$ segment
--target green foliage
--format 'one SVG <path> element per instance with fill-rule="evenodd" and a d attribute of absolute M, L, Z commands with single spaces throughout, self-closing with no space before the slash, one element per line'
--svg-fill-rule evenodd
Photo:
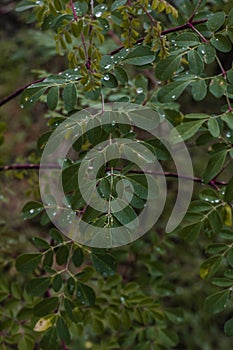
<path fill-rule="evenodd" d="M 69 210 L 61 215 L 61 207 L 50 194 L 46 193 L 46 205 L 41 204 L 38 190 L 22 208 L 22 219 L 32 220 L 32 230 L 42 233 L 30 240 L 30 245 L 17 248 L 15 253 L 10 250 L 11 237 L 1 253 L 0 266 L 4 278 L 0 288 L 0 314 L 2 321 L 0 339 L 0 349 L 31 350 L 35 348 L 46 349 L 140 349 L 202 348 L 205 341 L 208 349 L 217 341 L 220 346 L 224 338 L 218 339 L 223 325 L 213 314 L 224 312 L 224 332 L 228 336 L 233 336 L 233 319 L 226 313 L 231 309 L 233 284 L 233 235 L 232 224 L 233 180 L 232 176 L 233 142 L 233 68 L 227 54 L 231 52 L 233 40 L 233 10 L 223 1 L 203 2 L 183 0 L 173 6 L 165 0 L 151 1 L 114 1 L 22 0 L 15 5 L 18 14 L 26 12 L 30 23 L 34 22 L 44 37 L 53 36 L 59 65 L 47 68 L 52 72 L 38 72 L 38 80 L 24 89 L 20 99 L 21 108 L 28 112 L 34 103 L 41 102 L 45 111 L 47 131 L 38 138 L 38 160 L 52 133 L 66 120 L 73 120 L 61 132 L 67 140 L 74 130 L 78 131 L 71 152 L 76 152 L 76 161 L 70 155 L 65 159 L 58 159 L 56 166 L 62 169 L 60 181 L 64 190 L 63 204 L 69 204 Z M 92 249 L 66 237 L 52 225 L 51 216 L 59 217 L 59 225 L 65 227 L 72 216 L 81 219 L 96 229 L 105 229 L 111 239 L 111 230 L 124 226 L 120 234 L 131 238 L 137 218 L 142 211 L 149 196 L 156 198 L 161 190 L 158 171 L 156 179 L 149 173 L 147 178 L 135 164 L 139 159 L 142 165 L 153 164 L 155 156 L 167 168 L 165 176 L 173 178 L 179 176 L 174 173 L 170 152 L 160 140 L 138 129 L 145 126 L 149 127 L 164 119 L 175 125 L 170 138 L 178 147 L 181 140 L 186 142 L 194 162 L 195 178 L 185 180 L 197 182 L 189 208 L 183 220 L 170 235 L 163 232 L 172 205 L 174 185 L 169 186 L 167 206 L 158 224 L 143 238 L 127 246 L 114 249 Z M 157 112 L 158 120 L 148 113 L 142 113 L 125 108 L 120 115 L 104 111 L 104 102 L 128 102 L 148 107 Z M 109 205 L 103 211 L 100 202 L 97 208 L 86 202 L 81 192 L 80 185 L 88 198 L 94 190 Z M 99 170 L 95 180 L 80 184 L 78 178 L 81 161 L 85 168 L 84 179 L 92 167 L 98 166 Z M 212 342 L 203 335 L 201 312 L 211 325 L 215 322 Z M 94 118 L 86 109 L 95 105 L 102 106 L 103 111 Z M 125 198 L 131 198 L 128 205 L 124 199 L 116 201 L 119 187 L 123 184 Z M 0 147 L 4 140 L 6 122 L 0 122 Z M 112 142 L 114 138 L 127 139 L 119 148 Z M 97 151 L 93 147 L 106 140 L 106 146 Z M 26 180 L 24 173 L 18 172 L 18 179 Z M 152 194 L 148 190 L 148 178 L 153 186 Z M 71 118 L 74 112 L 79 112 L 77 120 Z M 54 148 L 59 147 L 59 138 L 54 141 Z M 192 340 L 189 333 L 192 327 L 194 335 Z M 10 233 L 3 228 L 3 237 Z M 93 151 L 92 156 L 88 156 L 89 149 Z M 197 278 L 198 268 L 201 280 Z"/>

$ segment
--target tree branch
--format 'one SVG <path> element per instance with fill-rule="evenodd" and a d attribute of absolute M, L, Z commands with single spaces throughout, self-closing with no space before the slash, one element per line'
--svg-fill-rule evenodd
<path fill-rule="evenodd" d="M 43 169 L 59 169 L 60 167 L 60 165 L 58 164 L 10 164 L 12 165 L 8 165 L 0 166 L 0 172 L 2 171 L 19 170 L 30 170 L 34 169 L 39 170 L 40 168 Z"/>
<path fill-rule="evenodd" d="M 61 168 L 59 164 L 15 164 L 0 166 L 0 172 L 2 171 L 19 170 L 28 170 L 37 169 L 35 170 L 44 169 L 59 169 Z M 134 170 L 130 170 L 129 173 L 143 174 L 144 173 L 149 175 L 162 176 L 173 178 L 180 178 L 198 183 L 203 184 L 204 184 L 204 180 L 202 178 L 196 177 L 189 177 L 185 175 L 175 173 L 171 172 L 148 171 Z M 227 182 L 222 181 L 218 181 L 214 179 L 212 179 L 208 184 L 212 186 L 217 185 L 227 185 Z M 115 171 L 122 171 L 122 169 L 120 168 L 114 168 Z M 111 168 L 106 168 L 106 171 L 111 170 Z"/>
<path fill-rule="evenodd" d="M 26 85 L 20 88 L 11 94 L 1 100 L 0 101 L 0 107 L 2 106 L 19 95 L 28 87 L 32 85 L 40 82 L 46 79 L 47 78 L 41 78 Z M 162 31 L 161 35 L 166 35 L 170 33 L 180 31 L 191 27 L 189 21 L 188 23 L 172 28 Z M 74 20 L 77 20 L 78 18 L 75 10 L 74 5 L 72 0 L 70 0 L 70 4 L 73 12 Z M 123 49 L 124 48 L 123 44 L 116 49 L 110 52 L 109 55 L 113 55 L 117 53 Z M 199 24 L 204 23 L 209 19 L 203 19 L 195 21 L 192 22 L 192 26 L 198 25 Z M 137 44 L 143 42 L 144 38 L 144 37 L 137 39 Z M 83 37 L 82 40 L 85 50 L 85 41 Z"/>
<path fill-rule="evenodd" d="M 182 25 L 165 30 L 161 32 L 161 35 L 166 35 L 175 32 L 190 28 L 190 22 L 188 22 Z M 202 20 L 197 20 L 192 22 L 192 24 L 193 26 L 207 22 L 208 19 L 200 19 Z M 123 45 L 114 50 L 109 53 L 111 55 L 113 55 L 117 53 L 123 49 L 124 47 Z M 136 43 L 138 44 L 144 41 L 144 37 L 142 37 L 138 39 Z"/>
<path fill-rule="evenodd" d="M 28 87 L 34 84 L 36 84 L 40 82 L 41 82 L 47 78 L 42 78 L 40 79 L 39 79 L 30 83 L 29 83 L 22 87 L 17 90 L 11 94 L 7 96 L 0 101 L 0 107 L 5 104 L 9 101 L 13 99 L 19 95 Z"/>

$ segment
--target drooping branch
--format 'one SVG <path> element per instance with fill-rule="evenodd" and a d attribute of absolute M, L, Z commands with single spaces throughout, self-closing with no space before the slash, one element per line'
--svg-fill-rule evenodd
<path fill-rule="evenodd" d="M 47 78 L 42 78 L 27 84 L 1 100 L 0 101 L 0 107 L 2 106 L 19 95 L 28 87 L 34 84 L 38 83 L 42 81 Z M 203 19 L 194 21 L 185 24 L 162 31 L 161 35 L 167 35 L 167 34 L 179 31 L 190 28 L 190 23 L 193 27 L 199 24 L 207 22 L 208 19 Z M 78 19 L 74 6 L 73 1 L 71 0 L 70 3 L 72 10 L 74 18 L 74 21 Z M 118 48 L 110 52 L 109 55 L 113 55 L 121 51 L 124 47 L 125 46 L 121 45 Z M 144 39 L 144 37 L 137 39 L 137 44 L 142 43 Z M 85 49 L 85 41 L 83 37 L 82 40 L 84 47 L 84 51 Z"/>
<path fill-rule="evenodd" d="M 58 164 L 10 164 L 12 165 L 8 165 L 0 166 L 0 172 L 2 171 L 19 170 L 30 170 L 34 169 L 39 170 L 40 168 L 43 169 L 59 169 L 60 167 L 60 165 Z"/>
<path fill-rule="evenodd" d="M 175 32 L 190 28 L 190 22 L 188 22 L 182 25 L 165 30 L 161 32 L 161 35 L 166 35 Z M 199 24 L 201 24 L 207 22 L 208 19 L 200 19 L 202 20 L 197 20 L 192 22 L 192 25 L 195 26 Z M 123 44 L 122 46 L 120 46 L 116 49 L 110 52 L 110 55 L 113 55 L 117 53 L 123 49 L 124 48 Z M 143 42 L 144 38 L 145 37 L 142 37 L 137 40 L 137 44 Z"/>
<path fill-rule="evenodd" d="M 7 103 L 9 101 L 13 99 L 19 95 L 28 87 L 34 84 L 36 84 L 40 82 L 41 82 L 47 78 L 42 78 L 40 79 L 39 79 L 27 84 L 24 86 L 18 89 L 17 90 L 0 101 L 0 107 Z"/>
<path fill-rule="evenodd" d="M 2 171 L 19 170 L 28 170 L 37 169 L 35 170 L 44 169 L 60 169 L 60 165 L 58 164 L 53 163 L 51 164 L 15 164 L 0 166 L 0 172 Z M 204 184 L 204 180 L 202 178 L 196 177 L 191 177 L 181 174 L 170 172 L 149 171 L 135 170 L 130 170 L 129 173 L 142 174 L 144 173 L 149 175 L 160 176 L 164 176 L 170 178 L 179 178 L 201 184 Z M 209 185 L 213 186 L 215 185 L 219 185 L 223 186 L 227 185 L 227 182 L 223 181 L 219 181 L 215 178 L 209 182 Z M 120 168 L 114 168 L 115 171 L 122 171 L 122 169 Z M 110 168 L 106 168 L 106 171 L 110 170 Z"/>

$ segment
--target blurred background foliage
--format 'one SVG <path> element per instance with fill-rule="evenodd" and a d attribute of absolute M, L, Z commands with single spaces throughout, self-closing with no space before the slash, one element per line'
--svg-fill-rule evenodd
<path fill-rule="evenodd" d="M 133 281 L 138 283 L 144 292 L 157 296 L 161 296 L 165 307 L 177 308 L 177 317 L 172 316 L 171 328 L 177 332 L 180 338 L 179 345 L 174 349 L 181 350 L 205 350 L 222 349 L 226 350 L 232 348 L 232 339 L 225 336 L 223 332 L 223 325 L 232 312 L 227 311 L 217 315 L 208 314 L 204 309 L 204 299 L 217 289 L 199 277 L 199 269 L 201 264 L 206 257 L 205 249 L 209 242 L 204 235 L 196 242 L 191 244 L 184 241 L 175 236 L 164 236 L 163 229 L 164 224 L 162 217 L 156 227 L 156 232 L 153 230 L 138 241 L 128 246 L 116 249 L 114 253 L 119 262 L 118 271 L 126 282 Z M 0 9 L 0 36 L 1 40 L 0 69 L 0 96 L 3 97 L 20 87 L 36 79 L 35 70 L 43 75 L 44 70 L 56 73 L 67 68 L 68 63 L 65 57 L 57 55 L 54 48 L 53 34 L 40 31 L 31 22 L 28 12 L 17 13 L 13 11 L 18 1 L 1 0 Z M 25 196 L 29 199 L 39 198 L 38 187 L 38 178 L 36 169 L 29 172 L 24 171 L 1 173 L 0 214 L 0 255 L 1 281 L 12 282 L 21 287 L 25 282 L 24 278 L 16 272 L 13 262 L 17 255 L 32 250 L 31 238 L 35 235 L 47 238 L 47 228 L 42 228 L 36 218 L 29 223 L 22 220 L 20 213 L 25 201 Z M 38 136 L 47 129 L 47 122 L 43 115 L 46 114 L 46 108 L 41 102 L 28 109 L 20 109 L 19 97 L 0 108 L 0 120 L 7 125 L 4 134 L 4 143 L 0 146 L 1 164 L 24 163 L 37 163 L 39 159 L 36 143 Z M 182 99 L 182 112 L 187 113 L 192 113 L 200 110 L 204 113 L 210 113 L 219 108 L 216 104 L 216 99 L 210 96 L 203 102 L 194 102 L 190 94 L 183 94 Z M 189 148 L 193 157 L 195 173 L 202 169 L 205 158 L 204 151 L 205 147 L 197 152 L 196 148 L 191 146 L 191 140 Z M 220 1 L 214 1 L 213 11 L 224 10 L 228 11 L 233 5 L 232 1 Z M 79 349 L 92 348 L 92 342 L 85 342 L 85 336 L 79 335 Z M 232 63 L 233 56 L 231 52 L 224 56 L 224 64 L 229 67 Z M 178 8 L 183 1 L 171 1 Z M 169 180 L 169 187 L 174 188 L 174 180 Z M 98 337 L 93 336 L 92 340 L 98 344 Z M 195 188 L 199 191 L 200 185 L 196 183 Z M 213 71 L 219 69 L 212 66 Z M 14 302 L 11 307 L 15 307 Z"/>

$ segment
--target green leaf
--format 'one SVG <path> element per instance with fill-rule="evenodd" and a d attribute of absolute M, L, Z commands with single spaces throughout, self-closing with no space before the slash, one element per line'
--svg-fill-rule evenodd
<path fill-rule="evenodd" d="M 80 1 L 75 1 L 74 4 L 74 6 L 77 16 L 81 17 L 87 13 L 88 9 L 88 4 L 86 2 Z"/>
<path fill-rule="evenodd" d="M 116 0 L 112 3 L 111 8 L 111 10 L 112 12 L 116 10 L 120 7 L 126 4 L 127 0 Z"/>
<path fill-rule="evenodd" d="M 227 17 L 227 22 L 228 26 L 233 26 L 233 7 L 228 14 Z"/>
<path fill-rule="evenodd" d="M 222 114 L 221 118 L 228 126 L 229 128 L 233 130 L 233 114 L 231 113 L 227 113 L 223 115 Z"/>
<path fill-rule="evenodd" d="M 52 228 L 49 232 L 49 234 L 53 240 L 57 243 L 63 243 L 63 238 L 59 231 L 54 228 Z"/>
<path fill-rule="evenodd" d="M 211 81 L 209 85 L 209 90 L 213 96 L 214 95 L 217 98 L 219 98 L 223 96 L 226 91 L 226 80 L 221 76 L 215 76 Z"/>
<path fill-rule="evenodd" d="M 35 345 L 35 342 L 33 338 L 27 334 L 25 333 L 23 333 L 20 338 L 17 345 L 17 349 L 20 350 L 33 350 Z"/>
<path fill-rule="evenodd" d="M 233 84 L 233 69 L 230 69 L 227 73 L 227 78 L 230 83 Z"/>
<path fill-rule="evenodd" d="M 69 256 L 69 250 L 67 246 L 65 245 L 63 245 L 59 247 L 56 252 L 56 261 L 58 265 L 62 265 L 66 264 Z"/>
<path fill-rule="evenodd" d="M 217 152 L 212 155 L 211 155 L 210 159 L 208 163 L 205 171 L 203 177 L 205 183 L 209 183 L 221 170 L 225 162 L 226 156 L 227 156 L 227 152 L 226 150 L 222 150 L 222 151 Z"/>
<path fill-rule="evenodd" d="M 49 249 L 50 247 L 49 243 L 43 239 L 39 237 L 33 237 L 32 240 L 32 242 L 38 249 L 45 250 Z"/>
<path fill-rule="evenodd" d="M 229 290 L 225 290 L 213 294 L 206 298 L 205 303 L 205 308 L 207 312 L 216 313 L 223 311 L 225 309 L 230 293 L 230 291 Z"/>
<path fill-rule="evenodd" d="M 117 263 L 115 259 L 112 255 L 108 254 L 98 254 L 92 253 L 91 257 L 93 265 L 97 271 L 104 275 L 105 276 L 109 276 L 114 275 L 116 271 Z"/>
<path fill-rule="evenodd" d="M 196 134 L 196 133 L 200 128 L 204 122 L 204 119 L 200 120 L 187 122 L 181 124 L 176 127 L 176 133 L 175 131 L 171 133 L 172 135 L 175 142 L 179 142 L 181 140 L 185 141 L 186 140 L 190 138 L 194 135 Z M 179 135 L 178 140 L 177 137 L 177 132 Z M 174 139 L 175 136 L 176 139 Z"/>
<path fill-rule="evenodd" d="M 226 189 L 224 196 L 224 201 L 229 202 L 233 200 L 233 176 L 228 183 Z"/>
<path fill-rule="evenodd" d="M 63 188 L 65 192 L 69 192 L 72 191 L 77 188 L 78 180 L 78 176 L 80 165 L 80 163 L 76 164 L 74 164 L 66 168 L 62 171 L 62 182 Z"/>
<path fill-rule="evenodd" d="M 48 251 L 44 256 L 43 265 L 44 269 L 47 265 L 47 267 L 51 267 L 53 263 L 53 251 Z"/>
<path fill-rule="evenodd" d="M 207 92 L 207 86 L 205 80 L 201 79 L 198 80 L 192 83 L 192 90 L 191 88 L 192 95 L 195 101 L 199 101 L 203 100 L 206 96 Z"/>
<path fill-rule="evenodd" d="M 202 200 L 213 203 L 214 203 L 216 199 L 218 204 L 219 200 L 219 195 L 217 191 L 212 188 L 207 188 L 203 190 L 202 190 L 199 195 Z"/>
<path fill-rule="evenodd" d="M 159 101 L 164 103 L 167 102 L 175 101 L 183 92 L 185 89 L 190 83 L 190 81 L 176 81 L 166 85 L 159 89 L 158 93 L 157 97 L 158 96 Z"/>
<path fill-rule="evenodd" d="M 208 129 L 212 136 L 216 138 L 220 135 L 220 128 L 217 120 L 215 119 L 217 118 L 210 118 L 207 123 Z"/>
<path fill-rule="evenodd" d="M 137 215 L 136 213 L 130 205 L 124 201 L 119 199 L 116 200 L 111 202 L 111 208 L 113 211 L 113 215 L 119 222 L 121 224 L 124 226 L 126 226 L 129 228 L 134 229 L 135 227 L 138 223 L 137 219 Z M 123 208 L 125 209 L 120 209 Z"/>
<path fill-rule="evenodd" d="M 166 58 L 162 60 L 159 61 L 156 66 L 155 71 L 156 77 L 160 80 L 167 80 L 173 76 L 174 72 L 175 72 L 178 70 L 180 63 L 181 57 L 179 56 L 171 55 Z"/>
<path fill-rule="evenodd" d="M 212 230 L 214 233 L 218 233 L 222 227 L 222 217 L 217 210 L 213 210 L 209 213 L 208 218 L 208 220 Z"/>
<path fill-rule="evenodd" d="M 227 336 L 233 336 L 233 318 L 229 320 L 225 323 L 224 327 L 224 331 Z"/>
<path fill-rule="evenodd" d="M 93 306 L 95 303 L 95 293 L 93 289 L 87 285 L 80 282 L 78 282 L 77 287 L 77 297 L 81 302 L 81 303 L 86 305 L 89 306 Z"/>
<path fill-rule="evenodd" d="M 57 335 L 56 327 L 52 327 L 45 333 L 41 341 L 41 348 L 44 350 L 50 350 L 52 349 L 57 350 L 58 346 L 58 342 Z"/>
<path fill-rule="evenodd" d="M 189 69 L 191 73 L 198 74 L 202 73 L 204 69 L 204 65 L 203 58 L 201 54 L 199 54 L 199 52 L 195 50 L 190 50 L 188 53 L 187 57 L 189 64 Z"/>
<path fill-rule="evenodd" d="M 218 254 L 225 251 L 228 247 L 228 245 L 227 244 L 219 243 L 215 243 L 210 245 L 209 245 L 206 251 L 207 253 L 212 254 Z"/>
<path fill-rule="evenodd" d="M 83 263 L 84 255 L 83 256 L 83 251 L 82 249 L 78 247 L 78 248 L 75 249 L 72 256 L 72 260 L 75 266 L 78 267 Z"/>
<path fill-rule="evenodd" d="M 57 297 L 50 297 L 42 300 L 34 306 L 33 311 L 34 315 L 40 317 L 45 316 L 53 312 L 58 306 L 59 298 Z"/>
<path fill-rule="evenodd" d="M 214 47 L 208 43 L 206 43 L 199 45 L 198 50 L 198 51 L 203 57 L 205 63 L 208 64 L 213 63 L 215 59 L 216 51 Z"/>
<path fill-rule="evenodd" d="M 215 274 L 215 273 L 219 268 L 221 264 L 223 257 L 220 255 L 216 255 L 211 257 L 205 261 L 203 263 L 200 268 L 200 274 L 201 278 L 206 279 L 206 278 L 211 276 Z"/>
<path fill-rule="evenodd" d="M 151 50 L 149 46 L 145 46 L 141 45 L 134 49 L 123 59 L 123 63 L 125 63 L 134 65 L 139 66 L 145 65 L 153 62 L 155 58 L 155 55 Z"/>
<path fill-rule="evenodd" d="M 74 110 L 77 100 L 77 92 L 75 84 L 67 84 L 63 90 L 62 96 L 64 101 L 65 109 L 69 112 L 73 110 Z"/>
<path fill-rule="evenodd" d="M 111 88 L 115 88 L 119 85 L 118 84 L 116 77 L 111 73 L 105 73 L 102 79 L 102 82 L 105 87 Z"/>
<path fill-rule="evenodd" d="M 200 39 L 199 38 L 196 34 L 189 32 L 187 33 L 182 33 L 178 35 L 175 39 L 175 42 L 177 46 L 180 46 L 186 48 L 186 47 L 190 47 L 198 45 L 200 43 Z"/>
<path fill-rule="evenodd" d="M 28 282 L 26 289 L 29 295 L 38 296 L 42 295 L 48 290 L 51 280 L 51 278 L 49 277 L 41 277 L 39 278 L 35 278 Z"/>
<path fill-rule="evenodd" d="M 28 273 L 33 271 L 40 263 L 42 258 L 42 254 L 40 253 L 27 253 L 29 254 L 24 254 L 19 256 L 16 260 L 16 267 L 19 272 L 24 273 Z"/>
<path fill-rule="evenodd" d="M 38 100 L 43 95 L 47 88 L 45 87 L 30 87 L 26 89 L 25 89 L 22 94 L 21 97 L 20 102 L 23 107 L 27 107 L 30 106 Z"/>
<path fill-rule="evenodd" d="M 94 7 L 94 14 L 98 19 L 101 15 L 102 17 L 102 14 L 108 10 L 108 6 L 107 5 L 102 3 L 103 4 L 100 4 Z"/>
<path fill-rule="evenodd" d="M 70 341 L 70 333 L 67 325 L 65 321 L 62 317 L 59 316 L 57 320 L 56 325 L 57 333 L 60 339 L 64 341 L 65 343 L 69 343 Z"/>
<path fill-rule="evenodd" d="M 188 225 L 181 229 L 180 233 L 179 233 L 182 238 L 190 242 L 191 242 L 197 239 L 199 235 L 202 228 L 203 224 L 202 222 L 196 222 L 198 223 L 193 223 L 189 225 Z"/>
<path fill-rule="evenodd" d="M 54 277 L 52 285 L 54 291 L 57 292 L 61 289 L 63 282 L 61 274 L 58 274 Z"/>
<path fill-rule="evenodd" d="M 208 119 L 209 117 L 209 115 L 204 113 L 189 113 L 191 114 L 187 114 L 186 113 L 185 118 L 192 119 Z"/>
<path fill-rule="evenodd" d="M 59 95 L 59 88 L 56 86 L 52 87 L 51 87 L 47 95 L 47 103 L 50 110 L 54 110 L 57 107 Z"/>
<path fill-rule="evenodd" d="M 22 210 L 22 217 L 25 219 L 31 219 L 35 217 L 39 214 L 44 210 L 43 204 L 38 202 L 32 201 L 27 203 L 26 204 Z"/>
<path fill-rule="evenodd" d="M 228 251 L 226 257 L 227 255 L 227 260 L 230 266 L 233 267 L 233 248 L 230 248 Z"/>
<path fill-rule="evenodd" d="M 231 51 L 232 45 L 229 39 L 225 35 L 221 34 L 216 34 L 215 37 L 211 38 L 210 42 L 217 50 L 221 52 L 226 53 Z"/>
<path fill-rule="evenodd" d="M 225 21 L 225 13 L 223 12 L 216 12 L 218 13 L 214 13 L 212 17 L 208 20 L 207 24 L 207 28 L 212 32 L 215 32 L 221 28 Z"/>
<path fill-rule="evenodd" d="M 212 284 L 220 287 L 232 287 L 233 285 L 233 280 L 228 278 L 222 277 L 218 277 L 220 278 L 213 278 L 212 280 Z"/>
<path fill-rule="evenodd" d="M 115 76 L 117 79 L 118 80 L 123 84 L 126 84 L 128 81 L 128 76 L 126 71 L 121 67 L 115 67 L 114 72 Z"/>
<path fill-rule="evenodd" d="M 121 322 L 120 320 L 114 312 L 109 312 L 107 315 L 107 322 L 111 329 L 118 330 L 120 326 Z"/>
<path fill-rule="evenodd" d="M 28 0 L 23 0 L 19 2 L 16 6 L 15 11 L 18 12 L 22 12 L 29 9 L 37 6 L 37 5 L 34 1 Z"/>
<path fill-rule="evenodd" d="M 168 348 L 175 347 L 178 343 L 179 340 L 177 335 L 174 331 L 170 330 L 163 329 L 159 329 L 159 333 L 157 339 L 158 342 L 164 346 Z"/>

